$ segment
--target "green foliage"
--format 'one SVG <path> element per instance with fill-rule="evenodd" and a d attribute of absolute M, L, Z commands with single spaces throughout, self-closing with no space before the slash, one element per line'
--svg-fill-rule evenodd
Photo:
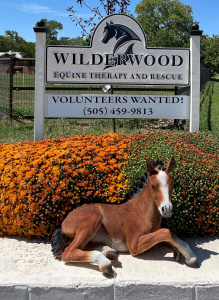
<path fill-rule="evenodd" d="M 202 66 L 211 70 L 212 75 L 219 73 L 219 35 L 214 35 L 211 37 L 210 37 L 207 35 L 203 35 L 201 38 L 201 56 L 200 54 L 201 66 Z"/>
<path fill-rule="evenodd" d="M 165 165 L 171 157 L 175 158 L 177 164 L 173 172 L 174 184 L 172 199 L 174 210 L 172 217 L 164 220 L 162 227 L 168 227 L 176 234 L 180 236 L 211 236 L 219 233 L 219 202 L 218 198 L 219 188 L 219 141 L 206 134 L 176 133 L 161 131 L 149 131 L 142 134 L 135 134 L 130 136 L 117 134 L 91 135 L 82 135 L 59 139 L 45 140 L 33 143 L 0 144 L 0 173 L 1 179 L 0 186 L 1 190 L 0 197 L 0 235 L 19 235 L 49 237 L 54 229 L 58 227 L 68 212 L 79 205 L 95 202 L 119 204 L 127 200 L 131 190 L 146 171 L 146 164 L 149 157 L 153 159 L 161 159 Z"/>
<path fill-rule="evenodd" d="M 11 51 L 14 52 L 18 52 L 25 58 L 35 58 L 35 43 L 26 41 L 21 37 L 19 35 L 17 31 L 6 30 L 4 35 L 0 35 L 0 52 L 7 52 Z M 86 46 L 90 46 L 90 39 L 88 38 L 85 39 L 81 37 L 72 38 L 66 37 L 62 37 L 58 38 L 59 31 L 63 29 L 63 25 L 59 22 L 52 20 L 43 19 L 47 28 L 47 45 L 69 45 Z"/>
<path fill-rule="evenodd" d="M 18 35 L 18 32 L 14 31 L 7 30 L 6 29 L 4 37 L 3 35 L 0 35 L 0 52 L 10 52 L 8 51 L 16 52 L 20 52 L 23 57 L 27 58 L 34 57 L 35 55 L 35 43 L 30 42 L 26 42 L 23 38 Z"/>
<path fill-rule="evenodd" d="M 206 131 L 211 133 L 215 136 L 218 137 L 219 120 L 219 76 L 215 76 L 217 77 L 211 79 L 207 84 L 204 89 L 201 99 L 200 112 L 200 130 L 202 131 Z"/>
<path fill-rule="evenodd" d="M 174 186 L 172 200 L 174 208 L 174 213 L 170 219 L 164 219 L 162 226 L 167 227 L 180 236 L 205 236 L 214 235 L 219 233 L 219 202 L 218 198 L 219 192 L 219 141 L 206 134 L 178 133 L 173 133 L 161 131 L 149 132 L 134 137 L 132 144 L 132 150 L 126 172 L 128 175 L 131 188 L 136 184 L 146 169 L 146 162 L 149 157 L 155 160 L 159 158 L 166 164 L 170 157 L 174 157 L 177 163 L 176 167 L 173 172 Z"/>
<path fill-rule="evenodd" d="M 190 32 L 193 22 L 192 9 L 189 5 L 184 4 L 178 0 L 142 0 L 136 7 L 135 12 L 137 15 L 136 19 L 140 23 L 144 30 L 146 34 L 148 43 L 150 47 L 189 47 L 189 40 Z"/>
<path fill-rule="evenodd" d="M 61 23 L 54 20 L 50 20 L 48 21 L 47 19 L 43 19 L 41 20 L 45 22 L 45 27 L 47 28 L 47 32 L 46 39 L 47 45 L 55 45 L 59 44 L 58 39 L 58 31 L 63 29 L 63 25 Z"/>

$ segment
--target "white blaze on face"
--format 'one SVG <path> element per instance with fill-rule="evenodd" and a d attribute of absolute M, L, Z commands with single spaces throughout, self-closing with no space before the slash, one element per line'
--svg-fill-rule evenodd
<path fill-rule="evenodd" d="M 160 189 L 162 194 L 163 200 L 158 208 L 162 216 L 163 214 L 162 207 L 165 207 L 166 211 L 166 212 L 169 216 L 172 206 L 169 195 L 168 179 L 168 175 L 164 171 L 160 171 L 158 175 L 158 179 L 160 183 Z"/>

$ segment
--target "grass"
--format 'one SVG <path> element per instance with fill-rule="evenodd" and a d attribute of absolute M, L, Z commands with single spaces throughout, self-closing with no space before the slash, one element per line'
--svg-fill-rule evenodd
<path fill-rule="evenodd" d="M 45 119 L 45 126 L 44 135 L 45 139 L 49 139 L 53 138 L 83 134 L 101 134 L 113 132 L 113 119 Z M 0 121 L 0 143 L 14 143 L 24 141 L 34 141 L 34 120 L 30 119 L 29 120 L 20 118 L 10 120 L 3 117 Z M 141 120 L 137 119 L 121 120 L 117 119 L 115 122 L 116 126 L 116 132 L 124 134 L 130 134 L 135 132 L 147 130 L 151 128 L 171 128 L 173 123 L 168 120 Z"/>
<path fill-rule="evenodd" d="M 208 82 L 202 94 L 201 100 L 200 111 L 200 130 L 207 133 L 211 134 L 216 137 L 219 138 L 218 127 L 219 129 L 219 75 L 218 75 L 214 78 L 212 78 L 212 80 Z"/>
<path fill-rule="evenodd" d="M 98 134 L 113 132 L 113 121 L 110 119 L 47 119 L 45 122 L 45 138 L 52 138 L 82 134 L 82 133 L 89 134 L 97 133 Z M 33 110 L 33 99 L 34 91 L 20 91 L 13 91 L 17 101 L 14 102 L 14 107 L 16 110 L 16 115 L 21 117 L 11 120 L 0 116 L 0 143 L 13 143 L 23 141 L 33 141 L 34 137 L 34 121 L 21 118 L 25 113 L 22 109 L 23 102 L 21 94 L 18 98 L 16 95 L 22 92 L 30 92 L 32 93 L 25 105 L 30 111 Z M 215 137 L 219 137 L 218 131 L 219 125 L 219 75 L 218 75 L 210 81 L 208 83 L 203 91 L 201 99 L 200 118 L 200 131 L 207 133 Z M 118 133 L 129 134 L 140 131 L 142 132 L 151 129 L 173 129 L 173 120 L 140 120 L 136 119 L 122 120 L 117 119 L 115 122 L 116 124 L 116 132 Z M 23 76 L 15 76 L 17 85 L 19 85 L 19 80 L 21 80 Z M 30 87 L 33 83 L 33 74 L 32 79 L 28 82 Z M 121 93 L 125 93 L 123 90 Z"/>

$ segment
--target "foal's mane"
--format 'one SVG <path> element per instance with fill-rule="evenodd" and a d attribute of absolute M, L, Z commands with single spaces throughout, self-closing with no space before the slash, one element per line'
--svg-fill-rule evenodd
<path fill-rule="evenodd" d="M 141 177 L 139 181 L 131 190 L 127 197 L 127 200 L 130 200 L 138 196 L 142 191 L 147 184 L 148 183 L 148 179 L 149 177 L 148 172 L 145 172 Z M 155 169 L 160 170 L 162 171 L 165 170 L 164 163 L 163 164 L 162 160 L 156 159 L 158 160 L 153 160 L 153 161 L 155 168 Z M 155 170 L 155 174 L 159 173 Z"/>

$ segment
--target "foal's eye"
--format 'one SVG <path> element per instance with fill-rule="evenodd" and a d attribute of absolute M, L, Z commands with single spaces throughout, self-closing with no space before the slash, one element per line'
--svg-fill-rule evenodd
<path fill-rule="evenodd" d="M 155 189 L 157 188 L 153 185 L 151 185 L 152 189 L 156 190 Z"/>

